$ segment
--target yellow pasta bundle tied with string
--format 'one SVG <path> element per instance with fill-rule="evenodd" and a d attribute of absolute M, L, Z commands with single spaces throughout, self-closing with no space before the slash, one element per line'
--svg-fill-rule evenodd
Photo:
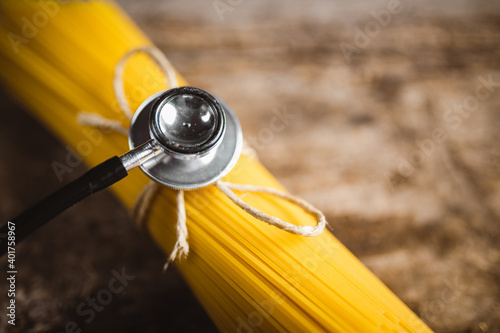
<path fill-rule="evenodd" d="M 220 331 L 312 332 L 430 332 L 429 328 L 400 300 L 367 269 L 328 230 L 316 236 L 306 237 L 290 233 L 263 222 L 240 208 L 235 202 L 239 200 L 226 186 L 211 186 L 184 193 L 185 219 L 188 237 L 189 253 L 183 260 L 174 262 Z M 20 0 L 1 0 L 0 55 L 1 66 L 0 77 L 6 87 L 29 107 L 34 115 L 61 139 L 78 151 L 87 134 L 99 130 L 99 121 L 114 130 L 102 132 L 104 140 L 83 158 L 91 167 L 112 156 L 128 151 L 127 130 L 130 119 L 116 97 L 113 82 L 117 65 L 128 55 L 122 69 L 123 93 L 134 112 L 142 101 L 155 93 L 169 88 L 169 82 L 187 85 L 179 75 L 161 69 L 167 65 L 159 52 L 117 5 L 108 1 L 43 2 Z M 138 197 L 143 203 L 137 214 L 146 218 L 144 226 L 167 255 L 171 254 L 178 239 L 178 192 L 152 184 L 142 172 L 137 171 L 111 188 L 127 208 L 132 208 Z M 299 226 L 316 226 L 318 215 L 311 214 L 298 205 L 270 193 L 251 192 L 251 187 L 240 188 L 232 184 L 234 193 L 243 198 L 246 204 L 270 215 Z M 257 159 L 244 152 L 231 172 L 222 180 L 226 183 L 248 185 L 285 191 Z M 138 50 L 151 50 L 150 55 L 129 53 Z M 187 252 L 187 248 L 177 246 L 177 250 Z"/>

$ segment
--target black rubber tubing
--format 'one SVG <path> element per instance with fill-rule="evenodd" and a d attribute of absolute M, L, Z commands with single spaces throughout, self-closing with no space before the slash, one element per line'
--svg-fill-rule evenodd
<path fill-rule="evenodd" d="M 16 245 L 33 232 L 67 209 L 89 196 L 108 187 L 129 175 L 120 159 L 115 156 L 89 170 L 80 177 L 47 197 L 25 211 L 5 225 L 0 230 L 0 257 L 4 255 L 12 244 L 7 235 L 16 237 L 14 241 Z M 9 235 L 9 231 L 14 232 Z"/>

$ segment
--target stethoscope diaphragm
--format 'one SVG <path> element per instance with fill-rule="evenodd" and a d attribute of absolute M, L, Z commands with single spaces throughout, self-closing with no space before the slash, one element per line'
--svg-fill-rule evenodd
<path fill-rule="evenodd" d="M 190 190 L 207 186 L 214 183 L 226 175 L 235 165 L 241 152 L 242 144 L 242 133 L 238 119 L 231 109 L 220 99 L 200 89 L 192 87 L 178 87 L 154 94 L 143 102 L 137 110 L 131 122 L 129 133 L 129 145 L 132 150 L 152 140 L 155 145 L 161 149 L 161 153 L 140 163 L 140 167 L 145 174 L 158 183 L 175 189 Z"/>

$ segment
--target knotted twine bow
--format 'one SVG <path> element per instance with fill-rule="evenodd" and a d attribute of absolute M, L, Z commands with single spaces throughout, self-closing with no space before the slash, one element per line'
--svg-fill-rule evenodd
<path fill-rule="evenodd" d="M 236 184 L 219 180 L 214 183 L 232 202 L 251 215 L 264 222 L 291 233 L 302 236 L 315 236 L 322 233 L 326 224 L 326 219 L 322 212 L 304 200 L 288 193 L 269 188 L 250 185 Z M 232 190 L 247 192 L 263 193 L 273 195 L 295 204 L 314 216 L 317 221 L 316 226 L 301 226 L 286 222 L 274 216 L 268 215 L 244 202 Z M 131 50 L 122 57 L 116 66 L 113 82 L 114 91 L 121 111 L 131 121 L 133 114 L 126 97 L 123 77 L 125 64 L 129 58 L 138 53 L 143 53 L 150 57 L 165 75 L 169 90 L 179 86 L 174 68 L 164 54 L 154 46 L 143 46 Z M 189 254 L 188 234 L 183 190 L 177 190 L 177 225 L 176 229 L 177 240 L 173 250 L 164 266 L 165 271 L 169 264 L 177 258 L 185 257 Z M 133 218 L 139 226 L 144 227 L 151 207 L 155 197 L 159 190 L 161 185 L 154 181 L 150 181 L 143 189 L 136 200 L 133 210 Z M 80 112 L 78 116 L 79 125 L 110 129 L 128 136 L 128 130 L 122 126 L 119 121 L 105 118 L 95 113 Z M 242 153 L 256 158 L 255 151 L 244 142 Z"/>

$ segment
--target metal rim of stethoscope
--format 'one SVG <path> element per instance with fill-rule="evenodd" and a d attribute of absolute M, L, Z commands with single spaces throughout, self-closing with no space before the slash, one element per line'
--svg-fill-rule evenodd
<path fill-rule="evenodd" d="M 243 141 L 241 129 L 237 118 L 230 108 L 220 99 L 200 89 L 192 87 L 179 87 L 156 93 L 144 101 L 139 107 L 132 120 L 129 135 L 130 151 L 120 156 L 115 156 L 92 168 L 83 175 L 39 202 L 0 228 L 0 233 L 8 233 L 14 224 L 17 244 L 34 231 L 62 212 L 90 195 L 106 188 L 126 177 L 131 169 L 139 167 L 154 181 L 174 189 L 178 189 L 180 208 L 184 205 L 182 190 L 192 190 L 214 184 L 237 205 L 256 218 L 292 233 L 305 236 L 312 236 L 321 233 L 326 223 L 324 215 L 308 203 L 300 199 L 275 190 L 247 185 L 241 185 L 219 182 L 235 165 L 241 153 Z M 294 203 L 317 217 L 316 227 L 294 225 L 264 213 L 246 204 L 232 192 L 230 188 L 271 194 Z M 9 251 L 5 243 L 0 242 L 0 257 Z M 178 225 L 185 225 L 185 215 L 181 214 L 184 220 L 178 218 Z"/>
<path fill-rule="evenodd" d="M 241 153 L 243 139 L 240 125 L 234 113 L 222 100 L 203 90 L 192 87 L 179 87 L 157 93 L 148 98 L 140 105 L 132 120 L 129 135 L 130 151 L 120 156 L 115 156 L 94 167 L 75 180 L 40 201 L 0 228 L 0 233 L 8 233 L 15 226 L 17 243 L 59 214 L 90 195 L 106 188 L 126 177 L 131 169 L 139 167 L 153 180 L 168 187 L 181 190 L 192 190 L 213 184 L 226 175 L 235 165 Z M 7 252 L 6 241 L 0 244 L 0 257 Z"/>
<path fill-rule="evenodd" d="M 129 134 L 129 145 L 133 152 L 137 147 L 148 143 L 162 152 L 141 162 L 138 165 L 147 176 L 159 183 L 174 189 L 191 190 L 201 188 L 212 184 L 224 177 L 235 165 L 240 155 L 243 141 L 241 127 L 235 114 L 221 99 L 199 88 L 184 86 L 159 92 L 146 99 L 138 108 L 132 119 Z M 196 137 L 196 130 L 200 128 L 199 124 L 193 123 L 191 129 L 181 125 L 182 118 L 177 125 L 176 120 L 172 120 L 172 114 L 179 118 L 190 117 L 182 111 L 193 113 L 193 106 L 196 112 L 204 113 L 199 117 L 212 118 L 211 123 L 201 132 L 206 132 L 204 138 Z M 190 137 L 186 140 L 182 140 L 186 135 L 191 136 L 191 131 L 195 137 Z M 173 128 L 172 133 L 167 133 L 169 128 Z M 181 129 L 176 133 L 176 127 Z"/>

